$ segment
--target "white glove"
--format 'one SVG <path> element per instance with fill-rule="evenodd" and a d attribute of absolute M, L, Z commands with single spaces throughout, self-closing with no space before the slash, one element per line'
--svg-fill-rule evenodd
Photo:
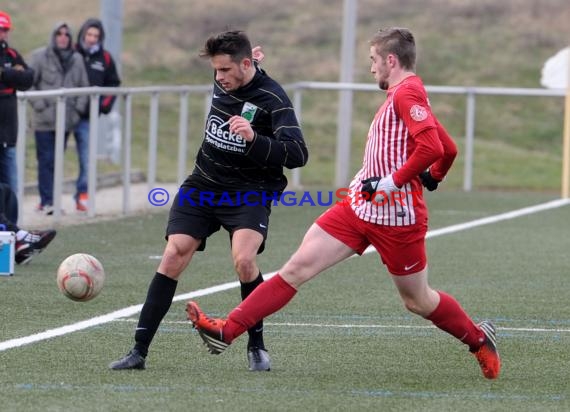
<path fill-rule="evenodd" d="M 393 180 L 392 174 L 389 175 L 383 178 L 378 182 L 376 190 L 378 192 L 382 192 L 382 191 L 386 193 L 386 195 L 390 195 L 391 193 L 399 190 L 399 189 L 395 184 Z"/>
<path fill-rule="evenodd" d="M 387 196 L 400 189 L 394 183 L 392 175 L 391 174 L 383 178 L 377 177 L 372 177 L 363 181 L 362 192 L 369 193 L 371 201 L 373 193 L 383 192 Z"/>
<path fill-rule="evenodd" d="M 385 204 L 385 202 L 390 202 L 391 197 L 391 193 L 401 190 L 394 183 L 392 175 L 391 174 L 383 178 L 377 177 L 372 177 L 362 181 L 363 185 L 361 191 L 369 194 L 368 201 L 373 201 L 381 205 Z M 405 217 L 407 213 L 407 208 L 400 203 L 396 201 L 397 217 Z"/>

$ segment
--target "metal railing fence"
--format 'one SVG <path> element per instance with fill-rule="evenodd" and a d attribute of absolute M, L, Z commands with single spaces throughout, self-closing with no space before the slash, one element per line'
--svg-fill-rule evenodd
<path fill-rule="evenodd" d="M 27 113 L 26 106 L 29 100 L 43 98 L 56 98 L 56 137 L 54 179 L 54 221 L 61 219 L 61 204 L 63 187 L 65 123 L 65 101 L 68 96 L 88 95 L 90 99 L 90 132 L 88 186 L 88 217 L 94 217 L 96 213 L 97 154 L 99 127 L 98 100 L 101 95 L 115 95 L 123 100 L 121 106 L 123 119 L 121 149 L 122 201 L 122 210 L 125 215 L 131 211 L 130 184 L 132 136 L 132 98 L 136 95 L 148 95 L 150 99 L 149 112 L 147 183 L 149 190 L 153 188 L 156 182 L 159 109 L 159 98 L 161 94 L 174 94 L 179 96 L 179 114 L 177 170 L 178 182 L 182 182 L 187 174 L 187 152 L 189 113 L 188 99 L 191 94 L 204 95 L 204 106 L 205 116 L 211 97 L 212 85 L 198 85 L 194 86 L 165 86 L 102 88 L 96 87 L 42 91 L 18 92 L 18 108 L 19 124 L 17 152 L 19 190 L 17 194 L 19 199 L 23 199 L 25 160 Z M 476 95 L 565 97 L 565 89 L 504 88 L 492 87 L 425 86 L 429 94 L 464 95 L 466 99 L 465 122 L 465 136 L 463 190 L 468 191 L 473 189 L 473 166 L 476 112 Z M 377 85 L 360 83 L 298 82 L 284 87 L 292 95 L 292 99 L 299 121 L 302 122 L 302 107 L 303 93 L 309 90 L 352 91 L 379 92 Z M 351 154 L 337 151 L 335 184 L 339 186 L 347 182 Z M 299 187 L 301 183 L 301 169 L 294 169 L 291 174 L 293 187 Z M 344 135 L 339 135 L 338 140 L 351 139 L 349 127 Z M 23 216 L 22 203 L 20 200 L 20 216 Z M 342 114 L 339 114 L 338 122 L 342 121 Z"/>

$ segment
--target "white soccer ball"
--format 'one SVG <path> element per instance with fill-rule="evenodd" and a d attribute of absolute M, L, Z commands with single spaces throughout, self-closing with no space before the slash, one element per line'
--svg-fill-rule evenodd
<path fill-rule="evenodd" d="M 61 292 L 67 297 L 75 301 L 79 301 L 84 302 L 90 300 L 99 294 L 104 284 L 105 278 L 105 273 L 102 264 L 94 256 L 83 253 L 78 253 L 69 256 L 61 263 L 57 271 L 57 284 Z"/>

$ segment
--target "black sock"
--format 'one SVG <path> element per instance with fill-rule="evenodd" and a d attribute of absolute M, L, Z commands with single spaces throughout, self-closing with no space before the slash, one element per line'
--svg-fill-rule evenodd
<path fill-rule="evenodd" d="M 156 273 L 149 286 L 146 300 L 141 311 L 137 328 L 135 332 L 135 344 L 134 349 L 138 350 L 141 355 L 146 357 L 151 342 L 162 320 L 170 308 L 175 292 L 177 285 L 177 281 L 157 272 Z"/>
<path fill-rule="evenodd" d="M 250 329 L 248 330 L 249 338 L 247 347 L 257 347 L 261 349 L 265 349 L 263 338 L 263 320 L 261 320 Z M 264 281 L 261 271 L 258 276 L 254 281 L 247 283 L 240 282 L 241 290 L 241 294 L 242 300 L 245 300 L 253 291 L 258 286 Z"/>

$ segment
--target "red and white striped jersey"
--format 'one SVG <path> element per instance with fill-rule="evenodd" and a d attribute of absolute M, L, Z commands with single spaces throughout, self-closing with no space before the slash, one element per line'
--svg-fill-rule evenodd
<path fill-rule="evenodd" d="M 383 177 L 394 173 L 404 165 L 416 147 L 414 136 L 426 129 L 436 127 L 436 121 L 431 112 L 426 91 L 420 78 L 414 74 L 388 89 L 386 99 L 375 115 L 369 130 L 364 154 L 363 165 L 350 184 L 349 198 L 351 207 L 360 219 L 380 225 L 395 226 L 406 226 L 425 221 L 428 217 L 420 179 L 416 177 L 403 185 L 399 192 L 392 193 L 388 198 L 378 199 L 373 202 L 363 200 L 361 193 L 362 187 L 361 181 L 371 177 Z"/>

